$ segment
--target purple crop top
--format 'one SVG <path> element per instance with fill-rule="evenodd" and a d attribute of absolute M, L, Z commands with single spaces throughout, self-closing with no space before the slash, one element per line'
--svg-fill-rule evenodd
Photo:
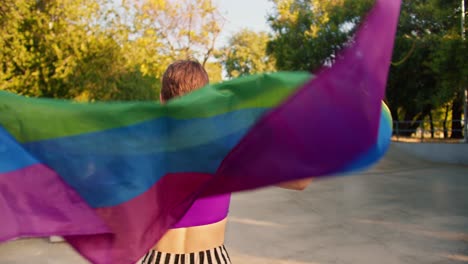
<path fill-rule="evenodd" d="M 223 195 L 201 198 L 195 201 L 191 207 L 182 218 L 179 222 L 172 226 L 172 228 L 180 228 L 198 226 L 212 224 L 220 221 L 227 217 L 229 209 L 230 201 L 231 194 L 223 194 Z"/>

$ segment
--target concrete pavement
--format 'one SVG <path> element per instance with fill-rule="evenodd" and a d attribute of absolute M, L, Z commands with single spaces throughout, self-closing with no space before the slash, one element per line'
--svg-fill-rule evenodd
<path fill-rule="evenodd" d="M 372 169 L 358 176 L 345 177 L 316 181 L 304 193 L 274 188 L 233 195 L 227 234 L 227 246 L 234 264 L 252 263 L 285 264 L 397 264 L 401 263 L 428 264 L 450 263 L 459 264 L 468 263 L 468 166 L 445 165 L 423 162 L 392 147 L 385 159 Z M 51 244 L 47 240 L 31 239 L 11 242 L 0 245 L 0 264 L 16 264 L 20 263 L 53 264 L 65 263 L 78 264 L 87 263 L 64 243 Z"/>

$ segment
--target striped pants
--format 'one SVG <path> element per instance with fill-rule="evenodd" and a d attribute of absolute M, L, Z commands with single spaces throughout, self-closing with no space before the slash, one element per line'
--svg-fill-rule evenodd
<path fill-rule="evenodd" d="M 231 264 L 230 258 L 228 254 L 224 245 L 219 247 L 212 249 L 195 253 L 180 254 L 166 253 L 160 252 L 153 250 L 149 251 L 137 264 Z"/>

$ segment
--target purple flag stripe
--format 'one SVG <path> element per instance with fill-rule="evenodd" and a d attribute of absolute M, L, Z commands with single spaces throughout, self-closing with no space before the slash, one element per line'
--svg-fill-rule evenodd
<path fill-rule="evenodd" d="M 258 122 L 222 163 L 214 179 L 206 189 L 205 195 L 250 189 L 296 179 L 329 175 L 337 172 L 358 156 L 368 150 L 376 143 L 381 110 L 381 103 L 384 95 L 399 13 L 400 0 L 378 0 L 360 28 L 354 42 L 341 55 L 332 67 L 322 69 L 319 74 L 282 105 L 271 112 Z"/>
<path fill-rule="evenodd" d="M 0 174 L 0 207 L 2 221 L 2 225 L 0 229 L 0 241 L 4 241 L 15 238 L 24 237 L 37 237 L 53 235 L 69 235 L 106 234 L 110 232 L 108 228 L 104 223 L 77 193 L 62 181 L 62 179 L 53 171 L 44 165 L 36 164 L 11 172 Z"/>
<path fill-rule="evenodd" d="M 153 247 L 166 231 L 179 221 L 196 199 L 197 191 L 213 176 L 209 174 L 189 173 L 177 173 L 175 174 L 167 174 L 147 191 L 135 198 L 119 205 L 94 209 L 96 214 L 104 221 L 111 231 L 112 236 L 104 236 L 100 234 L 92 235 L 86 234 L 66 237 L 67 241 L 82 255 L 93 263 L 110 264 L 127 264 L 134 263 Z"/>

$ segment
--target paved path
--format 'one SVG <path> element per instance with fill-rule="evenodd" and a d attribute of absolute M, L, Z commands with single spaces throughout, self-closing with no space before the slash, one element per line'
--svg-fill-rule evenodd
<path fill-rule="evenodd" d="M 316 181 L 304 192 L 289 191 L 276 188 L 234 195 L 233 197 L 227 235 L 227 245 L 234 263 L 273 264 L 281 263 L 296 264 L 395 264 L 403 263 L 414 264 L 440 264 L 444 263 L 464 264 L 468 263 L 468 167 L 431 164 L 416 159 L 392 148 L 385 159 L 375 167 L 359 176 L 347 177 Z M 20 263 L 53 264 L 63 263 L 78 264 L 86 263 L 63 243 L 51 244 L 43 240 L 35 239 L 17 241 L 0 245 L 0 264 L 16 264 Z"/>

